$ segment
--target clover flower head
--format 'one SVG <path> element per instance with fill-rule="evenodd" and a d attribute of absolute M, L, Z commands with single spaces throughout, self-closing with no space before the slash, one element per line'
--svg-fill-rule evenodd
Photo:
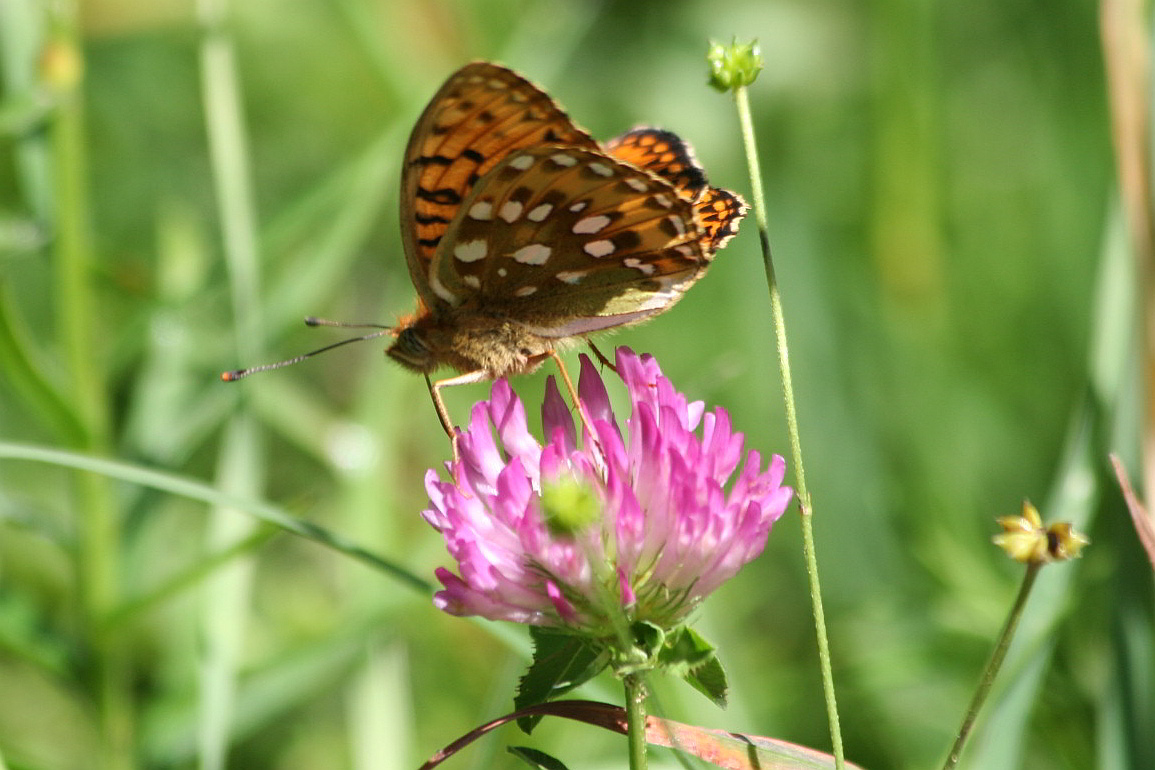
<path fill-rule="evenodd" d="M 786 463 L 776 454 L 764 469 L 758 451 L 744 452 L 744 435 L 733 431 L 728 413 L 720 407 L 705 413 L 703 402 L 690 402 L 663 376 L 654 358 L 618 348 L 615 367 L 627 389 L 631 410 L 621 429 L 604 384 L 590 359 L 582 355 L 579 394 L 586 419 L 580 444 L 574 420 L 551 376 L 542 408 L 544 445 L 529 433 L 524 407 L 504 378 L 493 383 L 490 400 L 475 404 L 468 429 L 459 436 L 460 459 L 447 465 L 448 481 L 431 469 L 425 477 L 431 505 L 422 516 L 441 533 L 459 569 L 436 571 L 443 588 L 435 596 L 435 605 L 449 613 L 564 628 L 593 635 L 609 635 L 615 613 L 630 622 L 645 621 L 666 629 L 676 627 L 699 602 L 763 550 L 770 529 L 789 504 L 793 491 L 782 484 Z"/>

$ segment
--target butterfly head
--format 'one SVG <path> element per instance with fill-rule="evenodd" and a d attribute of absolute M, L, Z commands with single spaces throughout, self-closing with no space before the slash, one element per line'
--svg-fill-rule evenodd
<path fill-rule="evenodd" d="M 425 331 L 417 322 L 403 322 L 398 329 L 395 341 L 386 350 L 386 354 L 406 368 L 419 373 L 429 373 L 436 369 L 439 362 L 427 338 Z"/>

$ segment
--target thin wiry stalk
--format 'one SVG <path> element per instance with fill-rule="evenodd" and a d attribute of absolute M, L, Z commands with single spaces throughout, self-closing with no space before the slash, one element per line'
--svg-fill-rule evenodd
<path fill-rule="evenodd" d="M 804 556 L 806 562 L 818 647 L 824 694 L 836 767 L 841 770 L 845 763 L 825 619 L 822 601 L 813 531 L 811 501 L 806 483 L 789 358 L 784 315 L 770 247 L 765 201 L 746 86 L 738 86 L 734 91 L 750 176 L 755 217 L 761 245 L 770 298 L 784 398 L 792 462 L 797 483 L 796 492 L 800 506 Z"/>

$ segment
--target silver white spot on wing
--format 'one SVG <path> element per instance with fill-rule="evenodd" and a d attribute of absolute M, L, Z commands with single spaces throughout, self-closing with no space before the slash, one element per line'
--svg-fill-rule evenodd
<path fill-rule="evenodd" d="M 474 262 L 486 258 L 488 251 L 488 242 L 484 239 L 475 239 L 475 240 L 459 243 L 454 246 L 453 252 L 456 259 L 464 263 Z"/>
<path fill-rule="evenodd" d="M 580 201 L 573 204 L 567 209 L 571 212 L 576 213 L 583 211 L 589 204 L 589 201 Z"/>
<path fill-rule="evenodd" d="M 520 263 L 530 265 L 542 265 L 549 259 L 552 249 L 542 244 L 530 244 L 519 249 L 512 254 L 514 260 Z"/>
<path fill-rule="evenodd" d="M 603 215 L 595 215 L 578 220 L 572 227 L 572 232 L 576 234 L 592 234 L 598 232 L 611 222 L 610 217 Z"/>
<path fill-rule="evenodd" d="M 505 221 L 511 224 L 519 218 L 523 209 L 523 203 L 511 200 L 505 202 L 501 207 L 498 213 L 499 217 Z"/>
<path fill-rule="evenodd" d="M 591 172 L 600 176 L 607 177 L 613 176 L 613 171 L 608 165 L 595 161 L 589 163 L 587 166 Z"/>
<path fill-rule="evenodd" d="M 523 286 L 514 291 L 515 296 L 522 297 L 530 296 L 537 291 L 537 286 Z"/>
<path fill-rule="evenodd" d="M 668 208 L 672 207 L 673 203 L 672 199 L 666 193 L 659 193 L 654 196 L 655 203 L 664 208 Z"/>
<path fill-rule="evenodd" d="M 468 214 L 470 218 L 481 221 L 488 221 L 492 219 L 492 203 L 488 201 L 478 201 L 470 207 Z"/>
<path fill-rule="evenodd" d="M 646 192 L 649 188 L 645 181 L 635 177 L 627 177 L 624 182 L 632 189 L 639 193 Z"/>
<path fill-rule="evenodd" d="M 653 275 L 655 271 L 655 265 L 651 263 L 645 262 L 638 258 L 630 257 L 623 260 L 623 264 L 627 267 L 637 270 L 647 276 Z"/>
<path fill-rule="evenodd" d="M 550 156 L 550 160 L 555 164 L 562 167 L 571 167 L 577 165 L 577 160 L 571 156 L 562 152 L 558 152 Z"/>
<path fill-rule="evenodd" d="M 528 212 L 526 216 L 527 219 L 534 222 L 542 222 L 550 213 L 553 209 L 553 204 L 544 203 L 535 207 Z"/>
<path fill-rule="evenodd" d="M 474 289 L 480 289 L 480 280 L 478 276 L 472 275 L 464 275 L 462 278 L 462 282 L 468 286 Z"/>
<path fill-rule="evenodd" d="M 515 157 L 509 162 L 509 166 L 518 170 L 524 171 L 530 168 L 534 162 L 533 156 L 527 154 L 523 154 Z"/>
<path fill-rule="evenodd" d="M 583 251 L 592 257 L 597 258 L 603 257 L 613 253 L 615 249 L 614 245 L 611 240 L 602 239 L 589 242 L 583 246 Z"/>

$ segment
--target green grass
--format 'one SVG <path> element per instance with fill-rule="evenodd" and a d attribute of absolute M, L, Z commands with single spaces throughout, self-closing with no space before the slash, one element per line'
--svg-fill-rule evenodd
<path fill-rule="evenodd" d="M 1045 569 L 964 767 L 1131 768 L 1155 766 L 1152 583 L 1105 460 L 1115 450 L 1136 470 L 1141 419 L 1132 270 L 1116 190 L 1096 10 L 1084 3 L 876 4 L 779 2 L 587 4 L 528 0 L 493 3 L 232 2 L 209 30 L 210 3 L 86 3 L 80 19 L 55 18 L 36 0 L 3 0 L 0 15 L 0 767 L 22 770 L 81 768 L 409 768 L 476 724 L 508 711 L 525 647 L 520 632 L 444 617 L 411 581 L 314 539 L 331 532 L 423 581 L 448 560 L 436 534 L 421 521 L 424 473 L 449 453 L 422 381 L 385 360 L 376 342 L 229 386 L 217 381 L 219 371 L 294 355 L 334 339 L 300 324 L 305 315 L 389 323 L 414 307 L 395 215 L 402 147 L 419 111 L 448 72 L 472 58 L 499 59 L 541 83 L 594 135 L 605 139 L 642 122 L 672 129 L 692 141 L 715 183 L 747 192 L 733 104 L 706 87 L 706 40 L 759 37 L 768 65 L 751 94 L 786 317 L 847 756 L 867 768 L 929 768 L 942 762 L 1020 575 L 989 543 L 995 516 L 1015 513 L 1026 496 L 1049 518 L 1078 520 L 1095 541 L 1082 561 Z M 736 690 L 725 713 L 675 681 L 657 690 L 670 718 L 829 747 L 796 516 L 776 527 L 766 553 L 705 606 L 698 625 L 718 645 Z M 682 391 L 729 409 L 754 448 L 785 454 L 787 447 L 758 240 L 750 222 L 683 302 L 654 322 L 607 339 L 655 354 Z M 518 767 L 503 746 L 529 743 L 578 767 L 622 766 L 624 739 L 548 720 L 529 740 L 505 728 L 451 761 L 453 767 Z M 84 62 L 79 94 L 44 73 L 75 45 Z M 446 394 L 458 421 L 487 388 L 473 385 Z M 541 398 L 541 374 L 513 382 L 527 403 Z M 268 516 L 323 527 L 276 536 Z M 617 698 L 618 686 L 598 680 L 593 697 Z"/>

